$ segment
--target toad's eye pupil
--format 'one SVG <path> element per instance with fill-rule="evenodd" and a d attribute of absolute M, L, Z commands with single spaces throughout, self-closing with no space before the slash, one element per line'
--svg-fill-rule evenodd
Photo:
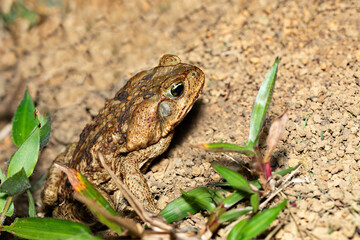
<path fill-rule="evenodd" d="M 183 82 L 177 82 L 179 83 L 174 83 L 171 88 L 171 93 L 173 97 L 179 97 L 183 91 L 184 90 L 184 86 Z"/>

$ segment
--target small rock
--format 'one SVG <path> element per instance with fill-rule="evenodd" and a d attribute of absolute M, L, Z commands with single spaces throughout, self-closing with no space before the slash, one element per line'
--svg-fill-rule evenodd
<path fill-rule="evenodd" d="M 291 158 L 288 162 L 289 167 L 293 167 L 299 164 L 300 160 L 299 162 L 299 159 Z"/>
<path fill-rule="evenodd" d="M 216 182 L 220 182 L 221 178 L 222 177 L 218 174 L 216 173 L 212 175 L 211 178 L 212 181 L 218 183 Z"/>
<path fill-rule="evenodd" d="M 198 177 L 196 176 L 200 176 L 202 173 L 203 169 L 197 166 L 193 166 L 192 169 L 192 175 Z"/>
<path fill-rule="evenodd" d="M 320 201 L 315 201 L 312 206 L 312 210 L 315 212 L 319 212 L 323 210 L 323 207 Z"/>
<path fill-rule="evenodd" d="M 328 193 L 330 196 L 332 198 L 336 200 L 342 199 L 341 200 L 344 198 L 344 194 L 343 191 L 338 188 L 332 188 L 334 189 L 330 189 Z"/>

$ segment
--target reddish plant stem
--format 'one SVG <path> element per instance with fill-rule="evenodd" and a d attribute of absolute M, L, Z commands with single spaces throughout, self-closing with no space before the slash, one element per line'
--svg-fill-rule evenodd
<path fill-rule="evenodd" d="M 229 208 L 227 208 L 222 204 L 221 204 L 211 213 L 207 223 L 207 225 L 210 231 L 213 233 L 218 229 L 221 223 L 219 220 L 219 217 Z"/>

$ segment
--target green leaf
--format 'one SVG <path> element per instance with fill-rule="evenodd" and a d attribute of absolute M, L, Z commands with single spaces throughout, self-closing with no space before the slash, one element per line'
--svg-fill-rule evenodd
<path fill-rule="evenodd" d="M 256 193 L 252 194 L 250 198 L 250 201 L 251 205 L 253 208 L 254 213 L 256 213 L 258 210 L 260 198 L 259 199 L 259 195 L 256 191 Z"/>
<path fill-rule="evenodd" d="M 66 173 L 71 184 L 76 193 L 86 198 L 87 199 L 92 200 L 90 204 L 85 204 L 90 210 L 97 218 L 100 222 L 114 230 L 119 234 L 123 233 L 123 227 L 115 223 L 102 214 L 100 211 L 103 210 L 108 213 L 112 216 L 117 216 L 117 213 L 107 201 L 87 179 L 79 172 L 74 169 L 63 167 L 60 166 L 60 169 Z M 97 209 L 100 208 L 100 210 Z"/>
<path fill-rule="evenodd" d="M 0 212 L 2 212 L 3 211 L 8 197 L 9 197 L 8 194 L 2 193 L 0 193 Z M 13 202 L 11 202 L 10 207 L 9 207 L 7 212 L 6 215 L 7 216 L 11 217 L 14 213 L 14 206 Z"/>
<path fill-rule="evenodd" d="M 284 176 L 289 173 L 295 170 L 300 166 L 298 165 L 296 165 L 296 166 L 288 168 L 288 169 L 281 170 L 277 172 L 273 173 L 273 175 L 277 175 Z"/>
<path fill-rule="evenodd" d="M 224 213 L 219 217 L 219 221 L 222 223 L 226 222 L 230 222 L 236 220 L 240 217 L 248 213 L 254 209 L 252 208 L 247 208 L 243 209 L 233 209 L 228 211 Z"/>
<path fill-rule="evenodd" d="M 40 114 L 40 121 L 41 125 L 40 132 L 40 148 L 43 148 L 49 142 L 51 129 L 51 117 L 50 115 L 44 116 Z"/>
<path fill-rule="evenodd" d="M 80 233 L 67 238 L 64 240 L 99 240 L 103 239 L 102 237 L 98 236 L 94 236 L 87 232 L 83 232 L 85 233 Z"/>
<path fill-rule="evenodd" d="M 229 234 L 227 239 L 230 240 L 243 240 L 243 238 L 238 238 L 239 232 L 241 232 L 243 228 L 246 224 L 249 221 L 246 219 L 244 219 L 242 220 L 233 227 Z"/>
<path fill-rule="evenodd" d="M 2 184 L 6 179 L 6 176 L 3 172 L 1 168 L 0 169 L 0 179 Z"/>
<path fill-rule="evenodd" d="M 19 148 L 15 153 L 12 158 L 9 165 L 8 170 L 8 177 L 12 176 L 16 173 L 23 167 L 25 171 L 28 178 L 32 174 L 38 159 L 39 152 L 40 130 L 39 128 L 36 128 L 32 133 L 26 140 Z"/>
<path fill-rule="evenodd" d="M 68 180 L 69 180 L 74 190 L 79 194 L 91 200 L 94 200 L 94 204 L 103 207 L 106 211 L 115 216 L 117 215 L 117 213 L 113 208 L 101 194 L 93 186 L 81 173 L 72 168 L 60 167 L 61 170 L 68 176 Z"/>
<path fill-rule="evenodd" d="M 266 76 L 258 92 L 254 105 L 250 123 L 248 141 L 247 146 L 252 148 L 258 145 L 259 136 L 266 114 L 272 95 L 275 83 L 278 66 L 278 58 L 276 58 L 275 62 L 269 72 Z"/>
<path fill-rule="evenodd" d="M 265 230 L 277 217 L 280 212 L 285 208 L 287 201 L 288 200 L 285 200 L 277 206 L 269 209 L 267 209 L 259 213 L 254 216 L 249 220 L 248 220 L 246 224 L 242 224 L 239 228 L 237 225 L 233 228 L 229 234 L 228 239 L 230 240 L 234 239 L 239 240 L 245 240 L 254 238 L 256 236 Z"/>
<path fill-rule="evenodd" d="M 30 134 L 33 130 L 39 123 L 37 119 L 34 116 L 35 109 L 34 104 L 28 92 L 29 91 L 25 91 L 25 94 L 23 99 L 17 109 L 13 118 L 12 135 L 14 143 L 16 146 L 20 146 L 29 136 Z"/>
<path fill-rule="evenodd" d="M 225 198 L 222 203 L 223 203 L 223 206 L 228 209 L 236 204 L 240 201 L 247 196 L 248 196 L 248 193 L 245 193 L 241 191 L 237 191 L 233 193 Z"/>
<path fill-rule="evenodd" d="M 205 149 L 205 150 L 217 152 L 238 152 L 250 157 L 254 156 L 255 154 L 253 148 L 245 146 L 245 147 L 234 144 L 226 143 L 210 143 L 206 144 L 203 144 L 198 147 L 200 147 Z"/>
<path fill-rule="evenodd" d="M 36 217 L 36 211 L 34 201 L 31 193 L 30 190 L 27 190 L 27 192 L 29 200 L 29 216 L 32 217 Z"/>
<path fill-rule="evenodd" d="M 23 168 L 21 170 L 12 176 L 10 177 L 0 185 L 0 192 L 8 194 L 13 196 L 21 193 L 30 188 L 31 186 L 25 172 Z"/>
<path fill-rule="evenodd" d="M 186 193 L 186 196 L 184 195 L 176 199 L 168 204 L 165 209 L 163 209 L 160 213 L 165 219 L 169 223 L 182 219 L 188 216 L 188 213 L 194 214 L 201 210 L 210 209 L 210 211 L 216 208 L 216 204 L 214 203 L 214 199 L 218 199 L 221 198 L 219 190 L 213 190 L 205 188 L 196 188 Z M 202 205 L 198 204 L 202 202 Z"/>
<path fill-rule="evenodd" d="M 252 194 L 253 192 L 251 189 L 249 184 L 241 175 L 234 171 L 224 167 L 217 165 L 218 164 L 213 164 L 213 166 L 220 175 L 224 178 L 225 178 L 228 183 L 234 188 Z"/>
<path fill-rule="evenodd" d="M 19 237 L 29 239 L 37 239 L 41 240 L 45 239 L 50 240 L 64 239 L 69 238 L 74 236 L 74 235 L 87 233 L 87 234 L 91 235 L 89 227 L 82 224 L 68 221 L 60 219 L 50 218 L 16 218 L 14 222 L 9 226 L 4 226 L 0 228 L 0 230 L 9 232 Z"/>

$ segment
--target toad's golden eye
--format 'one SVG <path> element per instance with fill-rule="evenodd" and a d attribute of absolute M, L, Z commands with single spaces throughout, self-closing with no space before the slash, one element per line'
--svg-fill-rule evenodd
<path fill-rule="evenodd" d="M 170 91 L 171 95 L 175 98 L 179 97 L 182 93 L 184 89 L 184 83 L 182 82 L 179 82 L 172 84 Z"/>

